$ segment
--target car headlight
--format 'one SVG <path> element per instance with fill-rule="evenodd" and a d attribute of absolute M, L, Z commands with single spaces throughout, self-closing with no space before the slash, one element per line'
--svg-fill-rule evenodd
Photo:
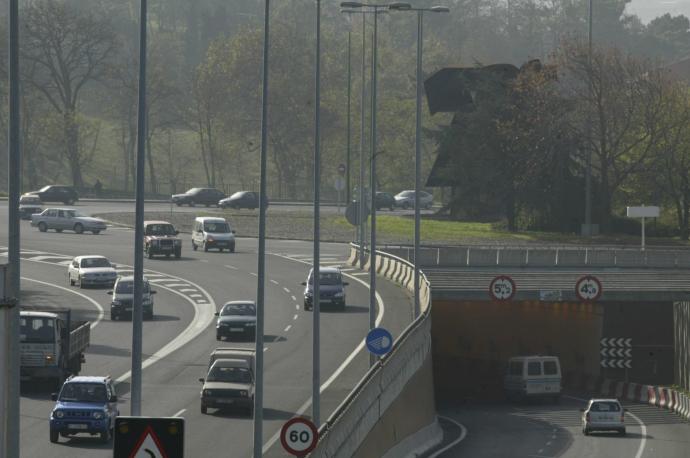
<path fill-rule="evenodd" d="M 64 416 L 64 412 L 59 410 L 53 413 L 56 418 L 63 418 Z"/>
<path fill-rule="evenodd" d="M 207 239 L 207 241 L 212 242 L 216 241 L 215 240 L 212 236 L 208 236 Z"/>
<path fill-rule="evenodd" d="M 212 396 L 212 391 L 210 390 L 203 390 L 203 396 Z"/>
<path fill-rule="evenodd" d="M 103 418 L 103 412 L 99 411 L 94 411 L 92 415 L 94 419 L 98 419 L 96 420 Z"/>
<path fill-rule="evenodd" d="M 54 355 L 52 354 L 48 354 L 44 355 L 45 362 L 50 364 L 51 363 L 54 361 Z"/>
<path fill-rule="evenodd" d="M 240 396 L 245 397 L 249 396 L 248 395 L 248 392 L 244 390 L 241 390 L 240 392 Z"/>

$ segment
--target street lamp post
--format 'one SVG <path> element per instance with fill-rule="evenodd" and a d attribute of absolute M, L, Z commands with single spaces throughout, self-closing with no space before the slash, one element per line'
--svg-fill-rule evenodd
<path fill-rule="evenodd" d="M 422 97 L 423 31 L 423 16 L 424 12 L 444 13 L 449 13 L 449 8 L 444 6 L 436 6 L 428 8 L 410 8 L 403 5 L 393 5 L 391 9 L 402 11 L 416 11 L 418 24 L 417 39 L 416 85 L 416 107 L 415 150 L 415 188 L 414 223 L 414 308 L 415 318 L 421 313 L 420 304 L 420 281 L 419 266 L 420 236 L 420 222 L 421 218 L 419 197 L 421 188 L 421 162 L 422 116 L 421 109 Z"/>
<path fill-rule="evenodd" d="M 591 195 L 592 167 L 592 146 L 590 141 L 591 133 L 591 121 L 589 116 L 586 117 L 586 140 L 587 142 L 585 180 L 585 224 L 584 235 L 588 236 L 592 236 L 592 222 L 591 218 L 592 214 Z M 588 63 L 590 76 L 592 72 L 591 66 L 592 50 L 592 36 L 593 14 L 593 1 L 589 0 L 588 9 Z M 591 81 L 590 83 L 590 91 L 591 89 Z"/>
<path fill-rule="evenodd" d="M 347 141 L 346 164 L 346 206 L 350 204 L 351 198 L 351 176 L 350 172 L 351 164 L 351 34 L 352 36 L 351 30 L 348 29 L 347 56 Z"/>
<path fill-rule="evenodd" d="M 313 213 L 314 211 L 313 258 L 313 346 L 312 401 L 312 420 L 316 425 L 320 425 L 320 350 L 319 345 L 320 329 L 320 219 L 320 113 L 320 20 L 321 0 L 316 0 L 316 45 L 315 68 L 315 106 L 314 173 L 313 179 L 314 195 Z"/>

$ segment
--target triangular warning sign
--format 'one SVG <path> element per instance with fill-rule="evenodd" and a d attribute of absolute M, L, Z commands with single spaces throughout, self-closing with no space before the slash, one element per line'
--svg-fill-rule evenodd
<path fill-rule="evenodd" d="M 162 446 L 159 439 L 151 427 L 152 426 L 147 426 L 132 452 L 129 456 L 129 458 L 167 458 L 168 456 L 165 452 L 165 450 Z"/>

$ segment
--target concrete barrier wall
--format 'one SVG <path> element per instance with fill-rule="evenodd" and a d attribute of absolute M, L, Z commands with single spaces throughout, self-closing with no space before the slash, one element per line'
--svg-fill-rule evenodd
<path fill-rule="evenodd" d="M 674 326 L 674 338 L 675 358 L 674 373 L 675 384 L 686 390 L 690 390 L 690 302 L 677 302 L 673 304 Z"/>
<path fill-rule="evenodd" d="M 315 457 L 329 457 L 385 458 L 412 457 L 442 442 L 443 434 L 437 420 L 434 399 L 431 344 L 431 292 L 425 276 L 420 272 L 420 303 L 423 313 L 396 338 L 392 350 L 372 367 L 337 409 L 319 429 L 320 437 L 316 449 L 308 456 Z M 409 289 L 414 289 L 413 266 L 400 258 L 381 252 L 377 252 L 377 272 Z M 349 263 L 356 266 L 358 259 L 357 248 L 353 245 Z"/>

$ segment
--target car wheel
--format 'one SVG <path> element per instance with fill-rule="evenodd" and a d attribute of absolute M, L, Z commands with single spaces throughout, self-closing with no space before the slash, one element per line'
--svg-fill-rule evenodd
<path fill-rule="evenodd" d="M 100 232 L 100 230 L 94 230 L 91 232 L 95 235 L 98 235 Z"/>
<path fill-rule="evenodd" d="M 221 252 L 223 252 L 223 248 L 219 248 L 219 252 L 223 253 Z"/>
<path fill-rule="evenodd" d="M 218 341 L 222 341 L 222 337 L 218 332 L 216 335 L 216 340 Z"/>
<path fill-rule="evenodd" d="M 176 202 L 176 206 L 180 207 L 182 204 L 181 202 Z"/>
<path fill-rule="evenodd" d="M 68 199 L 64 201 L 64 204 L 69 205 L 73 205 L 75 201 L 73 200 L 75 199 Z"/>
<path fill-rule="evenodd" d="M 195 206 L 195 202 L 194 201 L 190 201 L 189 204 L 190 207 L 194 207 Z"/>
<path fill-rule="evenodd" d="M 147 251 L 146 249 L 148 257 L 149 259 L 153 259 L 154 255 L 152 250 L 148 249 Z"/>
<path fill-rule="evenodd" d="M 166 258 L 168 258 L 172 255 L 169 253 L 167 253 L 165 254 Z"/>
<path fill-rule="evenodd" d="M 235 245 L 234 243 L 230 245 L 230 247 L 229 251 L 233 253 L 235 252 Z"/>
<path fill-rule="evenodd" d="M 71 275 L 68 274 L 69 285 L 72 286 L 76 285 L 75 284 L 74 280 L 72 279 Z"/>
<path fill-rule="evenodd" d="M 204 252 L 208 252 L 209 249 L 207 243 L 204 241 L 202 245 L 203 247 Z"/>
<path fill-rule="evenodd" d="M 78 234 L 82 234 L 84 230 L 83 225 L 80 223 L 78 223 L 74 225 L 74 232 Z"/>
<path fill-rule="evenodd" d="M 46 223 L 42 222 L 41 221 L 38 225 L 38 228 L 40 232 L 45 232 L 47 231 L 47 227 Z"/>
<path fill-rule="evenodd" d="M 79 288 L 82 289 L 84 288 L 84 284 L 83 283 L 82 278 L 80 275 L 78 278 L 79 286 Z"/>
<path fill-rule="evenodd" d="M 181 249 L 179 249 L 175 251 L 175 257 L 176 259 L 180 259 L 181 257 Z"/>
<path fill-rule="evenodd" d="M 201 413 L 203 414 L 207 414 L 207 407 L 202 405 L 200 409 Z"/>
<path fill-rule="evenodd" d="M 198 247 L 192 240 L 192 243 L 191 244 L 193 251 L 197 251 Z"/>
<path fill-rule="evenodd" d="M 206 203 L 205 205 L 204 203 L 205 207 L 208 207 L 206 208 L 210 207 L 210 204 Z"/>
<path fill-rule="evenodd" d="M 626 430 L 627 429 L 623 428 L 619 430 L 619 433 L 621 436 L 625 436 L 626 434 Z"/>
<path fill-rule="evenodd" d="M 409 208 L 409 204 L 408 202 L 405 202 L 402 204 L 402 208 L 406 210 Z"/>
<path fill-rule="evenodd" d="M 50 442 L 53 443 L 57 443 L 59 440 L 59 433 L 56 431 L 52 431 L 51 429 L 50 434 Z"/>

